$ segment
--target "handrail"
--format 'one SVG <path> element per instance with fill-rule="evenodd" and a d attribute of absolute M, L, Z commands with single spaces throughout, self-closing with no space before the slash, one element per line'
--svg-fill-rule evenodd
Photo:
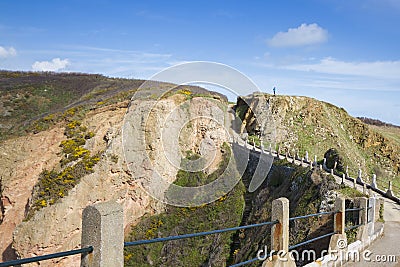
<path fill-rule="evenodd" d="M 345 231 L 351 230 L 359 227 L 363 225 L 359 224 L 357 225 L 356 225 L 348 227 L 345 228 Z"/>
<path fill-rule="evenodd" d="M 332 232 L 327 234 L 302 242 L 297 244 L 289 247 L 289 251 L 290 251 L 296 248 L 315 241 L 321 239 L 331 236 L 335 234 L 337 234 L 337 232 Z M 248 264 L 249 264 L 258 260 L 259 260 L 258 256 L 257 258 L 255 258 L 242 262 L 232 265 L 228 266 L 231 267 L 235 267 L 242 266 Z M 271 253 L 269 253 L 269 256 L 271 256 Z"/>
<path fill-rule="evenodd" d="M 336 211 L 333 211 L 329 212 L 323 212 L 312 214 L 300 216 L 289 218 L 289 221 L 293 221 L 295 220 L 307 218 L 312 217 L 324 215 L 328 215 L 337 213 Z"/>
<path fill-rule="evenodd" d="M 210 231 L 188 234 L 173 236 L 166 237 L 162 238 L 158 238 L 147 240 L 141 240 L 129 242 L 124 242 L 125 247 L 129 246 L 133 246 L 145 244 L 149 244 L 153 243 L 169 241 L 183 239 L 208 235 L 227 232 L 229 231 L 233 231 L 257 227 L 268 225 L 272 225 L 278 223 L 277 219 L 275 221 L 259 223 L 257 224 L 248 225 L 222 229 Z"/>
<path fill-rule="evenodd" d="M 345 212 L 356 211 L 364 210 L 364 208 L 348 208 L 350 209 L 346 209 Z"/>
<path fill-rule="evenodd" d="M 79 254 L 89 253 L 93 252 L 93 247 L 91 246 L 89 247 L 83 248 L 75 250 L 73 250 L 62 252 L 51 254 L 33 257 L 9 261 L 1 263 L 0 262 L 0 267 L 5 267 L 18 265 L 42 261 L 50 259 L 64 257 Z"/>
<path fill-rule="evenodd" d="M 315 241 L 323 238 L 331 236 L 335 234 L 337 234 L 337 232 L 332 232 L 321 236 L 319 236 L 315 238 L 302 242 L 299 243 L 291 246 L 289 246 L 289 251 L 301 246 Z"/>
<path fill-rule="evenodd" d="M 272 150 L 274 151 L 270 151 L 278 156 L 278 157 L 281 156 L 292 158 L 297 160 L 301 160 L 304 158 L 299 158 L 295 156 L 297 155 L 292 156 L 287 154 L 279 153 L 281 151 Z M 256 147 L 258 149 L 262 150 L 261 146 L 255 144 L 254 142 L 249 139 L 250 140 L 242 140 L 246 143 L 244 146 L 247 144 L 252 144 L 254 143 L 254 147 Z M 400 194 L 400 187 L 393 184 L 392 185 L 393 191 L 395 191 Z M 376 181 L 386 182 L 390 181 L 388 179 L 384 179 L 379 177 L 376 177 Z M 372 188 L 372 189 L 380 194 L 385 196 L 384 193 L 384 191 L 376 189 L 377 188 Z M 313 161 L 311 160 L 307 160 L 309 161 L 301 161 L 308 164 L 313 164 Z M 400 198 L 395 196 L 395 201 L 400 204 Z M 371 185 L 367 183 L 370 183 L 368 182 L 363 182 L 366 184 L 367 188 L 371 188 Z M 242 145 L 241 143 L 234 140 L 233 143 L 238 143 L 236 144 Z M 350 177 L 349 178 L 346 174 L 346 179 L 349 179 Z M 359 184 L 363 184 L 358 182 L 357 182 Z M 338 174 L 335 172 L 334 170 L 335 174 Z M 351 178 L 354 179 L 356 178 Z"/>

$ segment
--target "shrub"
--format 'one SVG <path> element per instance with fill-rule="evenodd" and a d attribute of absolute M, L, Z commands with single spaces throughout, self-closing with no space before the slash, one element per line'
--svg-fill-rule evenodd
<path fill-rule="evenodd" d="M 92 156 L 90 151 L 84 147 L 86 140 L 92 138 L 95 134 L 92 132 L 87 132 L 87 127 L 83 126 L 81 122 L 76 120 L 73 120 L 68 122 L 65 128 L 65 135 L 69 138 L 60 143 L 63 155 L 60 161 L 61 169 L 60 171 L 52 170 L 51 171 L 45 170 L 39 175 L 39 181 L 35 186 L 32 195 L 32 203 L 26 216 L 26 220 L 29 220 L 37 210 L 53 204 L 58 200 L 68 195 L 68 191 L 75 187 L 83 176 L 87 175 L 93 172 L 93 167 L 97 164 L 100 159 L 99 154 Z M 70 113 L 75 112 L 75 109 L 68 112 Z M 66 166 L 68 163 L 72 163 L 72 165 Z"/>

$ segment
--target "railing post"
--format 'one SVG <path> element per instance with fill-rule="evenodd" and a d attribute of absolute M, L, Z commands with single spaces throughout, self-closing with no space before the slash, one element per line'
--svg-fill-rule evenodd
<path fill-rule="evenodd" d="M 278 221 L 278 223 L 274 224 L 271 229 L 271 251 L 273 250 L 279 253 L 268 259 L 262 266 L 296 266 L 293 260 L 289 255 L 289 199 L 282 197 L 277 199 L 273 200 L 272 205 L 272 221 Z"/>
<path fill-rule="evenodd" d="M 362 210 L 359 211 L 359 224 L 364 225 L 366 225 L 368 222 L 368 215 L 367 217 L 368 211 L 368 199 L 365 197 L 361 197 L 357 198 L 358 203 L 358 207 L 362 209 Z"/>
<path fill-rule="evenodd" d="M 376 214 L 375 213 L 376 209 L 375 208 L 376 202 L 376 198 L 374 197 L 370 197 L 368 201 L 368 220 L 369 230 L 369 234 L 371 237 L 374 233 L 374 227 Z"/>
<path fill-rule="evenodd" d="M 271 233 L 271 249 L 277 251 L 281 250 L 288 251 L 289 243 L 289 200 L 284 197 L 273 200 L 272 205 L 272 221 L 278 220 L 278 223 L 272 226 Z"/>
<path fill-rule="evenodd" d="M 362 184 L 363 183 L 362 176 L 362 171 L 360 168 L 358 171 L 357 183 L 358 182 Z"/>
<path fill-rule="evenodd" d="M 377 189 L 376 176 L 376 174 L 373 174 L 372 177 L 372 181 L 370 185 L 372 188 Z"/>
<path fill-rule="evenodd" d="M 335 211 L 336 212 L 334 215 L 334 231 L 339 234 L 345 234 L 345 199 L 343 198 L 337 198 L 334 205 Z"/>
<path fill-rule="evenodd" d="M 123 252 L 124 244 L 123 221 L 123 210 L 121 206 L 114 202 L 105 202 L 86 207 L 83 211 L 82 218 L 82 229 L 81 246 L 84 247 L 93 246 L 93 252 L 89 254 L 83 254 L 81 258 L 81 267 L 107 267 L 111 266 L 116 267 L 123 267 L 124 263 Z"/>
<path fill-rule="evenodd" d="M 335 213 L 334 216 L 334 230 L 335 234 L 331 237 L 329 245 L 329 251 L 336 251 L 336 252 L 345 250 L 346 248 L 341 245 L 343 244 L 347 244 L 347 238 L 345 232 L 345 199 L 343 198 L 336 198 L 336 200 L 334 206 Z M 342 254 L 335 254 L 339 256 L 335 261 L 336 266 L 340 266 L 341 262 L 343 261 Z"/>
<path fill-rule="evenodd" d="M 363 209 L 359 211 L 359 222 L 357 222 L 361 225 L 357 233 L 357 239 L 362 241 L 364 242 L 368 242 L 369 235 L 368 224 L 368 198 L 364 197 L 360 197 L 355 199 L 355 202 L 357 207 Z"/>
<path fill-rule="evenodd" d="M 389 181 L 388 189 L 386 193 L 389 197 L 393 197 L 394 195 L 392 189 L 392 183 L 393 182 Z"/>

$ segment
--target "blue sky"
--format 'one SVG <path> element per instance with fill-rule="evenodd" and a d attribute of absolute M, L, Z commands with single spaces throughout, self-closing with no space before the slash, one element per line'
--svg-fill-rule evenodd
<path fill-rule="evenodd" d="M 279 94 L 304 95 L 327 101 L 344 108 L 353 116 L 367 116 L 400 125 L 400 0 L 368 0 L 240 1 L 110 1 L 103 0 L 91 1 L 45 1 L 0 1 L 0 69 L 17 70 L 34 70 L 73 71 L 105 74 L 109 76 L 136 78 L 147 78 L 167 67 L 186 61 L 212 61 L 226 64 L 242 72 L 253 80 L 261 90 L 271 93 L 275 85 Z"/>

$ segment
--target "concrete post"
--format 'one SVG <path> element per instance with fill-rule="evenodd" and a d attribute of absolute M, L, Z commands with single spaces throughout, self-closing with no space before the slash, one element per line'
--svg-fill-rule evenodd
<path fill-rule="evenodd" d="M 330 169 L 330 173 L 333 177 L 334 173 L 334 169 Z"/>
<path fill-rule="evenodd" d="M 271 233 L 271 250 L 277 251 L 282 250 L 288 252 L 289 242 L 289 200 L 284 197 L 273 200 L 272 205 L 272 216 L 271 220 L 273 221 L 278 220 L 278 223 L 272 226 Z"/>
<path fill-rule="evenodd" d="M 359 168 L 358 173 L 357 182 L 362 183 L 363 183 L 362 176 L 362 170 L 360 169 Z"/>
<path fill-rule="evenodd" d="M 344 184 L 345 179 L 345 175 L 343 172 L 342 177 L 342 179 L 341 184 L 344 185 L 345 183 Z"/>
<path fill-rule="evenodd" d="M 353 179 L 353 188 L 356 189 L 356 179 L 355 178 L 351 178 Z"/>
<path fill-rule="evenodd" d="M 360 198 L 356 198 L 357 206 L 360 208 L 362 208 L 359 213 L 359 223 L 362 225 L 366 225 L 368 222 L 368 215 L 367 217 L 368 211 L 368 199 L 365 197 L 358 197 Z"/>
<path fill-rule="evenodd" d="M 323 169 L 323 165 L 321 165 L 323 164 L 319 165 L 319 169 L 322 171 Z"/>
<path fill-rule="evenodd" d="M 315 155 L 314 158 L 314 166 L 318 167 L 317 166 L 317 155 Z"/>
<path fill-rule="evenodd" d="M 346 172 L 345 170 L 346 178 L 349 178 L 349 175 L 348 166 L 346 166 Z"/>
<path fill-rule="evenodd" d="M 295 267 L 296 265 L 292 257 L 289 256 L 289 202 L 287 198 L 280 198 L 272 201 L 272 221 L 278 220 L 279 222 L 272 226 L 271 233 L 271 250 L 274 250 L 278 252 L 278 254 L 274 255 L 266 260 L 262 265 L 262 267 Z"/>
<path fill-rule="evenodd" d="M 364 195 L 368 195 L 367 188 L 366 189 L 366 185 L 364 182 L 363 187 L 363 193 Z"/>
<path fill-rule="evenodd" d="M 368 201 L 368 220 L 369 230 L 369 234 L 371 237 L 374 233 L 374 224 L 376 215 L 375 213 L 376 209 L 375 208 L 376 202 L 376 198 L 372 197 L 370 197 Z"/>
<path fill-rule="evenodd" d="M 369 235 L 368 222 L 368 199 L 365 197 L 360 197 L 355 199 L 355 203 L 357 207 L 363 209 L 359 211 L 359 222 L 357 222 L 361 225 L 357 234 L 357 239 L 366 242 L 368 242 Z"/>
<path fill-rule="evenodd" d="M 308 151 L 306 151 L 305 154 L 305 161 L 308 162 L 309 161 L 308 157 L 309 159 Z"/>
<path fill-rule="evenodd" d="M 379 197 L 380 198 L 376 198 L 375 213 L 375 222 L 380 219 L 380 211 L 381 205 L 385 204 L 384 203 L 383 198 Z"/>
<path fill-rule="evenodd" d="M 389 197 L 393 197 L 394 195 L 392 189 L 392 183 L 390 180 L 389 183 L 388 189 L 386 193 Z"/>
<path fill-rule="evenodd" d="M 344 235 L 345 233 L 345 199 L 343 198 L 337 198 L 334 205 L 334 208 L 336 212 L 334 215 L 334 230 L 336 233 Z"/>
<path fill-rule="evenodd" d="M 348 248 L 342 246 L 342 244 L 347 244 L 347 238 L 345 232 L 345 198 L 336 198 L 334 208 L 336 212 L 334 215 L 334 230 L 337 234 L 332 235 L 330 239 L 329 246 L 329 252 L 335 251 L 334 253 L 339 256 L 339 257 L 334 260 L 334 264 L 331 266 L 342 266 L 343 258 L 343 254 L 341 253 L 338 254 L 338 251 L 344 251 Z"/>
<path fill-rule="evenodd" d="M 377 189 L 376 178 L 376 174 L 373 174 L 372 177 L 372 181 L 370 185 L 372 188 Z"/>
<path fill-rule="evenodd" d="M 124 247 L 123 213 L 122 207 L 114 202 L 106 202 L 87 207 L 83 210 L 82 219 L 82 227 L 81 246 L 84 247 L 93 246 L 93 252 L 89 254 L 83 254 L 81 257 L 81 267 L 106 267 L 110 266 L 117 267 L 123 267 L 124 263 L 123 251 Z"/>

